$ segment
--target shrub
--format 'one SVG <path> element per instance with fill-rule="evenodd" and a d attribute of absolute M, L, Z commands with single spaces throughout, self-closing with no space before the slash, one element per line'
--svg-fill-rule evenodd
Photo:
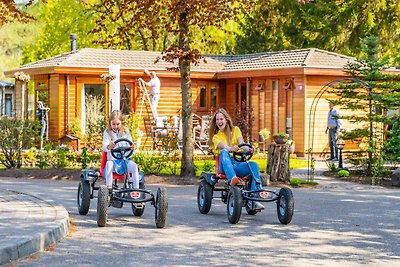
<path fill-rule="evenodd" d="M 339 178 L 340 177 L 348 177 L 350 174 L 348 170 L 343 169 L 343 170 L 338 171 Z"/>
<path fill-rule="evenodd" d="M 37 121 L 18 120 L 16 119 L 5 117 L 0 117 L 0 146 L 1 150 L 0 157 L 0 162 L 7 168 L 20 168 L 22 165 L 22 155 L 23 149 L 28 149 L 32 147 L 35 143 L 38 138 L 38 133 L 39 125 Z"/>

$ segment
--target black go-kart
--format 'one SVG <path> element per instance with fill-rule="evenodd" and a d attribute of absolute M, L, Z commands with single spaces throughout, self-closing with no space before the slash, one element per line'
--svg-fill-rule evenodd
<path fill-rule="evenodd" d="M 97 225 L 103 228 L 106 224 L 108 215 L 108 208 L 111 206 L 117 208 L 122 208 L 124 203 L 130 203 L 132 210 L 134 216 L 142 216 L 144 212 L 146 202 L 150 202 L 155 208 L 155 222 L 157 228 L 164 228 L 167 218 L 168 203 L 167 196 L 167 192 L 165 188 L 158 188 L 157 193 L 153 194 L 150 190 L 145 189 L 144 173 L 140 172 L 139 189 L 134 189 L 129 186 L 127 173 L 120 175 L 113 173 L 113 186 L 112 190 L 105 185 L 98 185 L 98 179 L 104 175 L 103 171 L 107 160 L 107 152 L 103 152 L 100 170 L 94 169 L 86 169 L 82 172 L 77 194 L 77 202 L 78 210 L 81 215 L 86 215 L 89 211 L 91 199 L 95 198 L 94 192 L 98 190 L 97 199 L 98 197 L 97 210 Z M 123 160 L 124 165 L 134 151 L 128 146 L 118 146 L 110 151 L 114 158 Z M 133 143 L 128 139 L 121 138 L 115 141 L 115 145 L 125 141 L 130 145 Z M 126 165 L 124 170 L 127 170 Z"/>
<path fill-rule="evenodd" d="M 253 174 L 245 177 L 239 177 L 243 182 L 232 187 L 226 178 L 225 174 L 219 173 L 219 154 L 216 158 L 216 173 L 204 172 L 201 174 L 197 197 L 198 208 L 201 214 L 207 214 L 210 210 L 213 198 L 217 198 L 214 193 L 220 191 L 220 198 L 227 206 L 227 215 L 230 223 L 235 224 L 239 222 L 241 215 L 242 207 L 245 207 L 248 214 L 253 216 L 260 211 L 254 208 L 253 201 L 262 202 L 276 202 L 278 219 L 283 224 L 288 224 L 291 222 L 294 210 L 294 200 L 292 192 L 290 188 L 284 187 L 276 191 L 264 188 L 260 190 L 251 191 L 250 187 Z M 239 162 L 248 162 L 254 154 L 241 149 L 233 153 L 234 159 Z M 253 148 L 250 144 L 241 144 L 238 148 L 246 147 Z"/>

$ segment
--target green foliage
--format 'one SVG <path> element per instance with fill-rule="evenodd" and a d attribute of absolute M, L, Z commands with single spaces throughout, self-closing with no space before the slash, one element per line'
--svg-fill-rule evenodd
<path fill-rule="evenodd" d="M 166 164 L 167 163 L 162 160 L 162 156 L 158 154 L 155 154 L 149 151 L 140 151 L 132 156 L 132 160 L 138 164 L 140 169 L 140 170 L 146 174 L 159 174 L 165 168 Z"/>
<path fill-rule="evenodd" d="M 88 150 L 85 146 L 82 150 L 80 157 L 80 161 L 81 163 L 82 169 L 86 169 L 88 166 L 90 159 Z"/>
<path fill-rule="evenodd" d="M 385 160 L 396 161 L 400 161 L 400 116 L 398 115 L 394 115 L 389 119 L 388 123 L 391 127 L 391 129 L 386 132 L 387 138 L 384 143 L 383 151 Z"/>
<path fill-rule="evenodd" d="M 132 136 L 133 141 L 135 142 L 135 141 L 143 136 L 143 132 L 140 129 L 140 122 L 141 122 L 143 118 L 138 114 L 140 113 L 131 112 L 125 119 L 124 117 L 124 122 L 125 126 L 129 129 Z"/>
<path fill-rule="evenodd" d="M 285 132 L 281 132 L 273 134 L 273 137 L 287 138 L 290 136 Z"/>
<path fill-rule="evenodd" d="M 318 183 L 313 181 L 308 181 L 296 178 L 291 178 L 290 181 L 290 185 L 294 187 L 301 187 L 303 185 L 310 185 L 314 186 L 319 184 Z"/>
<path fill-rule="evenodd" d="M 326 160 L 325 162 L 328 168 L 328 170 L 333 172 L 337 170 L 336 166 L 334 161 Z"/>
<path fill-rule="evenodd" d="M 363 48 L 363 57 L 352 63 L 347 64 L 345 69 L 353 78 L 345 81 L 335 86 L 331 93 L 335 93 L 339 98 L 331 101 L 345 109 L 350 110 L 352 115 L 341 116 L 340 118 L 353 122 L 356 127 L 351 131 L 345 132 L 343 138 L 352 140 L 360 148 L 352 156 L 350 160 L 356 163 L 366 165 L 357 165 L 364 168 L 368 174 L 373 176 L 374 178 L 381 174 L 383 163 L 383 155 L 380 149 L 385 146 L 382 144 L 383 136 L 382 126 L 387 122 L 387 118 L 382 109 L 398 109 L 400 100 L 400 75 L 387 75 L 382 72 L 386 69 L 386 60 L 381 59 L 377 56 L 379 43 L 377 37 L 370 37 L 362 40 Z"/>
<path fill-rule="evenodd" d="M 37 19 L 36 26 L 38 31 L 35 40 L 23 47 L 23 64 L 55 56 L 70 51 L 70 34 L 75 33 L 78 37 L 77 42 L 79 47 L 96 47 L 92 42 L 94 39 L 93 35 L 88 34 L 89 30 L 94 27 L 94 18 L 92 14 L 86 10 L 81 1 L 71 0 L 52 0 L 43 5 L 39 5 L 37 10 L 33 14 Z"/>
<path fill-rule="evenodd" d="M 400 26 L 400 2 L 396 0 L 362 1 L 355 0 L 341 1 L 328 1 L 322 0 L 308 1 L 286 0 L 260 0 L 255 7 L 245 14 L 239 26 L 241 32 L 236 39 L 237 44 L 235 51 L 241 53 L 249 53 L 315 47 L 358 57 L 361 56 L 360 40 L 371 35 L 379 36 L 382 41 L 381 56 L 392 56 L 396 63 L 400 63 L 400 44 L 394 36 L 398 36 L 398 30 Z"/>
<path fill-rule="evenodd" d="M 22 164 L 22 154 L 24 149 L 28 149 L 35 145 L 36 140 L 38 140 L 38 132 L 39 126 L 37 121 L 24 121 L 6 117 L 0 117 L 0 149 L 1 153 L 0 158 L 0 162 L 7 168 L 20 168 Z"/>
<path fill-rule="evenodd" d="M 57 168 L 64 168 L 68 166 L 69 166 L 69 160 L 67 156 L 68 156 L 69 151 L 68 147 L 67 147 L 63 145 L 56 148 L 55 152 L 55 156 L 54 167 Z"/>
<path fill-rule="evenodd" d="M 215 171 L 215 162 L 210 161 L 206 160 L 204 160 L 202 168 L 202 171 L 207 172 L 211 172 Z"/>
<path fill-rule="evenodd" d="M 88 149 L 93 150 L 101 150 L 102 140 L 102 134 L 105 128 L 104 107 L 104 97 L 95 95 L 87 95 L 85 100 L 86 106 L 86 137 L 87 145 Z"/>
<path fill-rule="evenodd" d="M 343 169 L 339 171 L 338 172 L 339 177 L 349 177 L 350 174 L 348 170 Z"/>

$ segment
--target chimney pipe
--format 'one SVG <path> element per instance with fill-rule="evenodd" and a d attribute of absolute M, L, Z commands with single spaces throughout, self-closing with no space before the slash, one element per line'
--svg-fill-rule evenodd
<path fill-rule="evenodd" d="M 71 51 L 76 51 L 77 49 L 77 45 L 76 41 L 77 37 L 77 34 L 72 33 L 68 36 L 70 37 L 71 47 Z"/>

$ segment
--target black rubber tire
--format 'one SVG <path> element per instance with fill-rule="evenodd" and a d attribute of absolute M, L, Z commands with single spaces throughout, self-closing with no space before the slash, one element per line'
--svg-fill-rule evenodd
<path fill-rule="evenodd" d="M 252 215 L 254 215 L 258 213 L 257 211 L 248 207 L 248 203 L 246 203 L 245 207 L 246 205 L 246 210 L 247 214 Z"/>
<path fill-rule="evenodd" d="M 99 189 L 98 195 L 97 214 L 97 225 L 100 227 L 104 227 L 106 224 L 108 215 L 109 199 L 109 191 L 106 185 L 101 185 Z"/>
<path fill-rule="evenodd" d="M 228 193 L 227 202 L 227 211 L 228 219 L 230 223 L 235 224 L 239 222 L 241 214 L 242 208 L 242 201 L 243 203 L 241 191 L 237 186 L 232 186 L 229 191 Z"/>
<path fill-rule="evenodd" d="M 164 228 L 167 220 L 168 202 L 167 196 L 167 192 L 165 188 L 158 188 L 156 196 L 155 211 L 155 219 L 156 227 L 159 228 Z"/>
<path fill-rule="evenodd" d="M 292 192 L 289 188 L 281 188 L 278 195 L 277 206 L 277 213 L 279 221 L 283 224 L 289 224 L 291 221 L 293 216 L 294 210 L 294 198 Z"/>
<path fill-rule="evenodd" d="M 80 215 L 87 215 L 88 212 L 90 207 L 90 185 L 89 181 L 83 180 L 82 179 L 79 183 L 78 187 L 77 198 L 77 202 L 78 210 Z"/>
<path fill-rule="evenodd" d="M 203 214 L 207 214 L 210 210 L 212 203 L 213 193 L 213 189 L 210 184 L 208 184 L 206 180 L 202 179 L 200 183 L 198 188 L 197 201 L 199 211 Z"/>
<path fill-rule="evenodd" d="M 142 202 L 143 206 L 142 208 L 136 208 L 134 204 L 135 203 L 131 203 L 132 205 L 132 209 L 133 215 L 139 217 L 143 215 L 145 207 L 145 204 L 143 203 Z M 140 183 L 139 188 L 144 190 L 145 189 L 145 185 Z M 146 194 L 145 193 L 141 193 L 141 197 L 144 198 L 142 197 Z"/>

